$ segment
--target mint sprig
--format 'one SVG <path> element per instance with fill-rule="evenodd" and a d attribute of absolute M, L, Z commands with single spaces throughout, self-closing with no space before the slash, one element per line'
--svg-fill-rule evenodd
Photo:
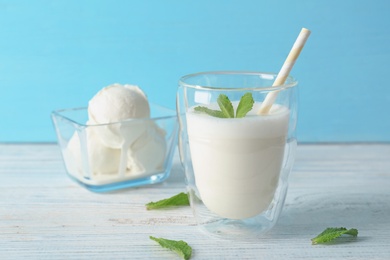
<path fill-rule="evenodd" d="M 234 118 L 234 110 L 233 106 L 231 102 L 227 96 L 223 94 L 220 94 L 217 100 L 217 102 L 221 110 L 224 115 L 225 118 Z"/>
<path fill-rule="evenodd" d="M 349 235 L 356 237 L 358 234 L 358 230 L 353 228 L 349 230 L 343 227 L 339 227 L 341 228 L 327 228 L 315 238 L 311 239 L 313 245 L 314 244 L 321 244 L 325 243 L 330 242 L 344 234 Z"/>
<path fill-rule="evenodd" d="M 236 114 L 234 111 L 233 105 L 227 96 L 223 94 L 220 94 L 217 99 L 217 102 L 219 106 L 220 110 L 215 110 L 202 106 L 198 106 L 193 109 L 198 112 L 202 112 L 214 117 L 223 118 L 235 118 L 233 117 L 240 118 L 245 117 L 248 112 L 253 108 L 254 100 L 252 95 L 253 94 L 249 92 L 244 94 L 241 98 L 236 110 Z"/>
<path fill-rule="evenodd" d="M 175 240 L 171 240 L 163 238 L 158 238 L 151 236 L 150 235 L 150 239 L 155 241 L 161 245 L 163 247 L 175 252 L 184 259 L 187 260 L 191 258 L 192 252 L 192 248 L 185 241 L 181 240 L 177 241 Z"/>
<path fill-rule="evenodd" d="M 151 210 L 160 209 L 177 206 L 188 206 L 190 205 L 189 202 L 188 194 L 182 192 L 169 198 L 160 200 L 156 202 L 150 202 L 146 204 L 146 206 L 147 210 Z"/>
<path fill-rule="evenodd" d="M 253 108 L 254 100 L 251 93 L 248 92 L 241 97 L 239 104 L 237 108 L 236 114 L 236 118 L 240 118 L 245 117 L 246 114 Z"/>
<path fill-rule="evenodd" d="M 213 110 L 203 106 L 198 106 L 194 108 L 194 110 L 199 112 L 203 112 L 211 116 L 217 117 L 220 118 L 225 118 L 225 116 L 222 111 L 217 110 Z"/>

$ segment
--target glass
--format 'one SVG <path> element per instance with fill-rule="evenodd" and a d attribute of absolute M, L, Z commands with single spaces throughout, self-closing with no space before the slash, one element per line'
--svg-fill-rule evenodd
<path fill-rule="evenodd" d="M 88 189 L 97 192 L 103 192 L 125 188 L 157 183 L 161 182 L 168 178 L 172 165 L 172 160 L 177 142 L 178 128 L 176 111 L 150 103 L 151 118 L 131 119 L 120 122 L 105 124 L 88 124 L 88 108 L 63 109 L 52 112 L 52 119 L 67 172 L 72 179 Z M 102 135 L 112 140 L 115 136 L 118 142 L 123 142 L 121 147 L 117 149 L 106 147 L 101 140 Z"/>
<path fill-rule="evenodd" d="M 276 77 L 275 73 L 247 72 L 206 72 L 184 76 L 180 79 L 177 96 L 177 109 L 180 127 L 179 136 L 179 144 L 180 158 L 185 170 L 186 184 L 190 199 L 191 206 L 199 227 L 210 234 L 229 239 L 256 237 L 271 229 L 277 221 L 282 209 L 287 192 L 289 174 L 293 164 L 297 142 L 295 132 L 297 117 L 297 81 L 290 76 L 283 86 L 271 87 Z M 217 100 L 220 94 L 226 94 L 236 108 L 241 97 L 248 92 L 252 94 L 254 101 L 253 109 L 243 118 L 222 118 L 214 117 L 202 112 L 194 111 L 194 107 L 202 106 L 219 111 Z M 263 116 L 258 113 L 261 103 L 270 92 L 277 92 L 277 97 L 269 113 Z"/>

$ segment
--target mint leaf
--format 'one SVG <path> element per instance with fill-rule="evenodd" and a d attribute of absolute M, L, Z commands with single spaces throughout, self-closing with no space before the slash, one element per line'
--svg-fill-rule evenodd
<path fill-rule="evenodd" d="M 227 96 L 223 94 L 220 94 L 217 100 L 217 102 L 221 110 L 227 119 L 228 118 L 234 118 L 234 110 L 233 106 L 231 102 Z"/>
<path fill-rule="evenodd" d="M 157 201 L 158 202 L 150 202 L 146 204 L 146 206 L 147 210 L 151 210 L 158 209 L 166 208 L 176 206 L 187 206 L 191 205 L 189 203 L 188 194 L 182 192 L 178 194 L 169 198 Z"/>
<path fill-rule="evenodd" d="M 203 106 L 198 106 L 193 109 L 198 112 L 202 112 L 208 114 L 208 115 L 220 118 L 234 118 L 234 110 L 233 106 L 231 102 L 227 96 L 221 93 L 218 97 L 217 102 L 221 110 L 221 111 L 217 110 L 213 110 Z M 253 108 L 254 100 L 252 94 L 248 92 L 249 93 L 245 93 L 241 98 L 240 101 L 236 110 L 236 118 L 240 118 L 245 117 L 248 112 Z"/>
<path fill-rule="evenodd" d="M 158 238 L 151 236 L 150 235 L 150 239 L 155 241 L 161 245 L 163 247 L 175 252 L 184 259 L 186 260 L 190 259 L 190 258 L 192 254 L 192 248 L 185 242 L 181 240 L 179 241 L 166 239 L 162 238 Z"/>
<path fill-rule="evenodd" d="M 317 244 L 326 243 L 331 241 L 339 237 L 344 234 L 350 235 L 356 237 L 358 234 L 358 230 L 353 228 L 348 230 L 346 228 L 342 227 L 338 228 L 328 228 L 326 229 L 316 237 L 312 239 L 311 238 L 312 244 Z"/>
<path fill-rule="evenodd" d="M 254 99 L 253 98 L 252 93 L 248 92 L 241 97 L 239 104 L 236 111 L 236 118 L 240 118 L 245 117 L 245 116 L 252 108 L 254 103 Z"/>
<path fill-rule="evenodd" d="M 195 107 L 194 110 L 199 112 L 203 112 L 211 116 L 222 118 L 226 117 L 225 116 L 222 111 L 217 110 L 213 110 L 203 106 L 197 106 L 199 107 Z"/>

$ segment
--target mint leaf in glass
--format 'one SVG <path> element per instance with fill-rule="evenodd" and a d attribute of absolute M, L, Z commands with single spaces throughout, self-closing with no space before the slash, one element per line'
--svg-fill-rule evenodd
<path fill-rule="evenodd" d="M 216 110 L 210 109 L 204 106 L 198 106 L 193 109 L 198 112 L 202 112 L 214 117 L 223 118 L 234 118 L 235 116 L 233 105 L 227 96 L 221 93 L 218 97 L 217 102 L 221 110 Z M 248 112 L 253 108 L 254 100 L 252 94 L 253 93 L 248 92 L 241 97 L 240 101 L 236 110 L 236 118 L 240 118 L 245 117 Z"/>
<path fill-rule="evenodd" d="M 190 205 L 189 202 L 188 194 L 183 192 L 169 198 L 157 201 L 158 202 L 150 202 L 146 204 L 147 211 L 148 210 L 161 209 L 170 207 L 179 206 L 188 206 Z"/>
<path fill-rule="evenodd" d="M 163 247 L 175 252 L 184 259 L 187 260 L 191 258 L 192 253 L 192 249 L 186 242 L 181 240 L 179 241 L 166 239 L 164 238 L 158 238 L 151 236 L 150 235 L 150 239 L 155 241 L 158 243 Z"/>
<path fill-rule="evenodd" d="M 313 245 L 314 244 L 321 244 L 326 243 L 332 241 L 337 238 L 344 234 L 349 235 L 356 237 L 358 234 L 358 230 L 353 228 L 349 230 L 343 227 L 339 227 L 341 228 L 327 228 L 315 238 L 311 239 Z"/>
<path fill-rule="evenodd" d="M 220 94 L 217 100 L 217 102 L 222 112 L 225 116 L 225 118 L 234 118 L 234 110 L 233 106 L 231 102 L 227 96 L 223 94 Z"/>
<path fill-rule="evenodd" d="M 252 95 L 253 94 L 248 92 L 241 97 L 239 104 L 236 111 L 236 118 L 240 118 L 245 117 L 248 112 L 253 108 L 254 100 Z"/>
<path fill-rule="evenodd" d="M 199 107 L 195 107 L 194 110 L 199 112 L 203 112 L 211 116 L 222 118 L 225 118 L 225 116 L 223 112 L 218 110 L 213 110 L 203 106 L 197 106 Z"/>

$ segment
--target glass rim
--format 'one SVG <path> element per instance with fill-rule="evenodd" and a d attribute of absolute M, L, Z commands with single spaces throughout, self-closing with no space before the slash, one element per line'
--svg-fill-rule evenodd
<path fill-rule="evenodd" d="M 182 76 L 179 80 L 179 85 L 185 87 L 202 90 L 210 90 L 233 91 L 277 91 L 290 88 L 297 86 L 298 82 L 294 77 L 289 75 L 286 80 L 288 83 L 284 83 L 283 85 L 275 86 L 269 85 L 271 86 L 255 87 L 236 87 L 238 88 L 219 87 L 205 86 L 186 83 L 186 80 L 192 78 L 203 75 L 253 75 L 251 76 L 261 75 L 272 76 L 274 80 L 279 73 L 270 72 L 248 71 L 204 71 L 206 72 L 201 72 L 189 74 Z"/>
<path fill-rule="evenodd" d="M 115 122 L 103 123 L 99 123 L 91 124 L 86 122 L 82 123 L 78 122 L 78 120 L 73 119 L 73 118 L 63 114 L 65 112 L 81 110 L 88 110 L 88 107 L 83 107 L 67 108 L 55 110 L 51 112 L 52 116 L 55 116 L 60 117 L 70 122 L 79 126 L 80 127 L 90 127 L 105 126 L 118 124 L 125 123 L 137 122 L 146 121 L 154 121 L 168 119 L 176 118 L 177 116 L 176 111 L 172 109 L 156 104 L 149 102 L 150 107 L 156 107 L 160 109 L 164 109 L 172 112 L 172 115 L 144 118 L 132 118 L 120 121 Z"/>

